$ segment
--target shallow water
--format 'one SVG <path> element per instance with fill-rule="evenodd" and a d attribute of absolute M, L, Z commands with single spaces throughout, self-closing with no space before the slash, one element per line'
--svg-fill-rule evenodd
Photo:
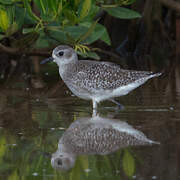
<path fill-rule="evenodd" d="M 76 159 L 72 168 L 67 171 L 61 171 L 52 167 L 51 162 L 52 155 L 57 151 L 59 141 L 65 134 L 71 125 L 73 128 L 75 123 L 79 122 L 79 126 L 92 120 L 92 106 L 91 102 L 82 100 L 76 97 L 72 96 L 66 87 L 60 89 L 65 93 L 60 93 L 53 98 L 48 97 L 46 90 L 20 89 L 12 89 L 1 87 L 0 104 L 0 179 L 83 179 L 135 179 L 157 179 L 170 180 L 180 179 L 180 108 L 180 89 L 177 82 L 173 80 L 169 81 L 167 77 L 161 77 L 150 81 L 132 92 L 128 95 L 117 99 L 125 108 L 120 110 L 111 102 L 106 101 L 100 104 L 98 108 L 98 115 L 103 118 L 108 119 L 108 124 L 103 120 L 103 125 L 94 124 L 93 127 L 99 126 L 100 127 L 112 125 L 112 120 L 116 122 L 118 129 L 122 128 L 122 122 L 126 122 L 130 128 L 132 132 L 143 133 L 148 139 L 161 143 L 149 145 L 148 144 L 140 145 L 133 140 L 133 146 L 123 145 L 118 145 L 121 147 L 115 150 L 110 148 L 108 152 L 102 153 L 100 142 L 95 138 L 93 146 L 99 145 L 96 153 L 89 149 L 89 145 L 83 153 L 76 153 Z M 76 136 L 81 133 L 87 132 L 87 128 L 83 127 L 78 131 L 76 131 Z M 107 143 L 106 139 L 100 139 L 104 144 L 104 151 Z M 84 141 L 88 139 L 84 136 Z M 82 146 L 81 142 L 77 143 Z M 62 146 L 58 149 L 62 150 Z M 116 135 L 111 136 L 116 138 Z M 88 127 L 92 126 L 88 124 Z"/>

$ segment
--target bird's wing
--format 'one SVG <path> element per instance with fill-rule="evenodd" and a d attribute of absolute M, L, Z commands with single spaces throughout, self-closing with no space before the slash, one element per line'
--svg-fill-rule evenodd
<path fill-rule="evenodd" d="M 76 73 L 72 73 L 75 75 L 71 77 L 71 79 L 72 83 L 76 83 L 79 87 L 83 88 L 87 88 L 89 90 L 109 90 L 117 88 L 121 86 L 125 86 L 126 85 L 134 82 L 141 79 L 146 78 L 152 74 L 152 72 L 144 71 L 139 71 L 125 70 L 120 68 L 120 66 L 115 64 L 111 63 L 92 61 L 80 61 L 75 68 Z"/>
<path fill-rule="evenodd" d="M 136 71 L 124 70 L 119 67 L 121 66 L 115 65 L 117 64 L 103 62 L 101 63 L 97 62 L 99 63 L 92 63 L 82 64 L 86 67 L 84 68 L 79 69 L 77 76 L 82 85 L 89 88 L 96 89 L 96 90 L 101 89 L 108 90 L 117 88 L 121 86 L 125 86 L 126 85 L 134 82 L 137 80 L 138 80 L 149 77 L 151 74 L 152 76 L 152 72 L 142 71 Z"/>

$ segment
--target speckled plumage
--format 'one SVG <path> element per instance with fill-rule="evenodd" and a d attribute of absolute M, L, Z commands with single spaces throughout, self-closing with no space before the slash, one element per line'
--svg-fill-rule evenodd
<path fill-rule="evenodd" d="M 108 154 L 113 152 L 121 148 L 129 146 L 146 145 L 147 145 L 151 144 L 156 142 L 147 139 L 145 135 L 131 126 L 129 125 L 125 122 L 112 119 L 104 118 L 97 116 L 94 117 L 90 118 L 84 118 L 73 123 L 66 131 L 61 138 L 59 142 L 59 148 L 62 144 L 66 146 L 67 151 L 72 152 L 76 154 Z"/>
<path fill-rule="evenodd" d="M 120 149 L 128 146 L 149 145 L 158 143 L 149 139 L 141 132 L 135 129 L 129 125 L 125 122 L 117 120 L 104 118 L 97 116 L 90 118 L 83 118 L 76 121 L 72 123 L 70 127 L 66 130 L 62 136 L 59 141 L 58 148 L 57 152 L 52 155 L 52 161 L 53 165 L 58 167 L 62 168 L 70 162 L 75 162 L 75 156 L 83 154 L 98 154 L 102 155 L 109 154 Z M 62 162 L 62 166 L 59 167 L 57 163 L 57 159 Z"/>
<path fill-rule="evenodd" d="M 79 97 L 85 99 L 91 99 L 93 102 L 93 108 L 96 108 L 98 102 L 127 94 L 131 91 L 147 81 L 149 79 L 161 75 L 161 73 L 157 73 L 155 74 L 151 72 L 145 71 L 139 71 L 125 70 L 120 68 L 120 66 L 113 63 L 107 62 L 103 62 L 87 60 L 78 60 L 77 55 L 73 49 L 68 46 L 58 46 L 53 50 L 52 57 L 59 67 L 59 72 L 61 77 L 65 83 L 74 94 Z"/>
<path fill-rule="evenodd" d="M 150 141 L 144 141 L 147 140 L 143 137 L 138 138 L 138 137 L 131 135 L 126 132 L 120 132 L 115 129 L 112 129 L 110 126 L 109 128 L 101 127 L 96 128 L 93 124 L 82 124 L 80 127 L 80 125 L 74 128 L 68 130 L 63 136 L 60 143 L 61 143 L 65 144 L 67 149 L 77 154 L 108 154 L 117 150 L 120 148 L 129 146 L 142 145 L 150 144 Z"/>
<path fill-rule="evenodd" d="M 113 90 L 122 86 L 125 86 L 136 81 L 144 81 L 149 77 L 154 74 L 152 72 L 142 71 L 138 71 L 126 70 L 122 69 L 117 65 L 112 63 L 102 62 L 84 60 L 80 60 L 75 64 L 69 64 L 67 68 L 66 72 L 64 72 L 63 77 L 62 77 L 65 82 L 69 84 L 69 83 L 79 87 L 80 88 L 85 89 L 91 93 L 96 93 L 97 91 L 108 90 Z"/>

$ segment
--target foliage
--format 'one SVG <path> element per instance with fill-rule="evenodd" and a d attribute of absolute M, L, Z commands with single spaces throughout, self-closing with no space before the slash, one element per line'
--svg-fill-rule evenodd
<path fill-rule="evenodd" d="M 22 48 L 43 48 L 51 46 L 55 46 L 58 44 L 68 44 L 72 46 L 77 50 L 83 55 L 98 58 L 98 57 L 95 53 L 89 52 L 92 50 L 87 47 L 94 42 L 99 39 L 110 45 L 111 43 L 109 36 L 106 29 L 103 25 L 98 23 L 99 18 L 98 20 L 97 16 L 100 11 L 105 11 L 112 16 L 128 19 L 141 17 L 138 13 L 132 10 L 124 8 L 118 6 L 133 4 L 135 0 L 121 0 L 107 1 L 111 3 L 109 3 L 105 0 L 72 0 L 68 1 L 64 0 L 0 0 L 0 41 L 4 38 L 8 38 L 10 42 L 11 46 Z"/>
<path fill-rule="evenodd" d="M 130 152 L 126 149 L 124 152 L 123 159 L 123 169 L 126 174 L 128 177 L 132 177 L 135 173 L 135 162 L 134 158 Z"/>

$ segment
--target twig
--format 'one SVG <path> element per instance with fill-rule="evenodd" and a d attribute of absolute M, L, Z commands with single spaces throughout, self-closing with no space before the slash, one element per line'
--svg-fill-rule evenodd
<path fill-rule="evenodd" d="M 13 48 L 5 46 L 4 45 L 0 43 L 0 51 L 1 53 L 5 52 L 3 53 L 8 53 L 14 55 L 21 55 L 23 54 L 29 56 L 44 56 L 48 57 L 51 56 L 51 53 L 46 51 L 47 52 L 40 50 L 36 50 L 22 49 L 24 50 L 17 48 Z"/>
<path fill-rule="evenodd" d="M 18 52 L 18 49 L 16 48 L 12 48 L 5 46 L 4 45 L 0 43 L 0 50 L 1 50 L 8 53 L 14 53 Z"/>
<path fill-rule="evenodd" d="M 91 50 L 102 53 L 115 58 L 116 59 L 120 59 L 121 57 L 114 53 L 110 51 L 106 51 L 99 48 L 94 48 Z"/>
<path fill-rule="evenodd" d="M 14 55 L 21 55 L 23 54 L 29 56 L 43 56 L 47 57 L 51 56 L 51 53 L 50 52 L 46 52 L 41 50 L 33 50 L 31 51 L 27 49 L 26 51 L 26 49 L 24 50 L 16 48 L 13 48 L 5 46 L 0 43 L 0 52 L 8 53 Z M 92 50 L 102 53 L 115 58 L 116 59 L 121 59 L 119 58 L 121 57 L 116 54 L 112 52 L 103 50 L 98 48 L 93 48 Z"/>

